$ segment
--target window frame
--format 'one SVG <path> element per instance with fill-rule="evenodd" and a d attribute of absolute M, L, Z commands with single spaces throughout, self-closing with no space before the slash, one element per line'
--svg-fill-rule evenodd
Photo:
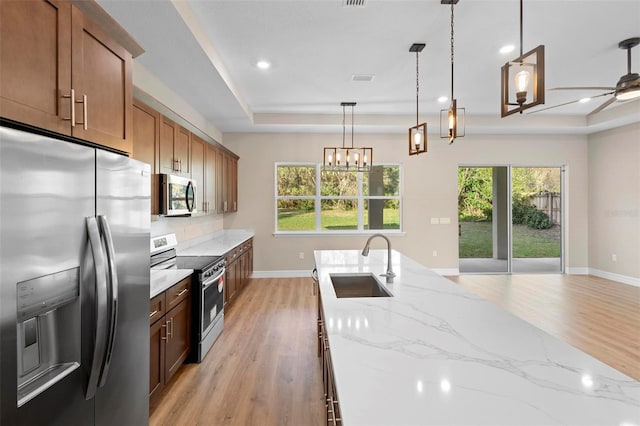
<path fill-rule="evenodd" d="M 357 172 L 357 186 L 358 190 L 356 195 L 342 196 L 321 196 L 321 185 L 322 163 L 306 162 L 274 162 L 274 235 L 290 235 L 297 236 L 315 235 L 319 236 L 336 235 L 366 235 L 383 232 L 387 234 L 404 234 L 403 227 L 403 200 L 404 180 L 402 163 L 378 163 L 374 166 L 393 167 L 399 167 L 398 195 L 369 196 L 362 193 L 363 183 L 362 172 Z M 293 196 L 284 196 L 278 195 L 278 170 L 280 166 L 303 167 L 315 167 L 316 184 L 315 195 Z M 314 221 L 315 229 L 307 230 L 278 230 L 278 204 L 279 200 L 314 200 Z M 357 229 L 339 230 L 323 230 L 321 221 L 322 200 L 339 200 L 357 200 Z M 366 200 L 398 200 L 399 218 L 399 229 L 365 229 L 364 204 Z"/>

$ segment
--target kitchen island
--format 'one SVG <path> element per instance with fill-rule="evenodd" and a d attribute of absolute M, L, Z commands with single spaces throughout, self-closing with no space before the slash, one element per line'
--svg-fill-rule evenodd
<path fill-rule="evenodd" d="M 640 426 L 640 383 L 460 287 L 396 251 L 392 251 L 392 265 L 396 276 L 392 284 L 385 284 L 384 277 L 378 280 L 394 297 L 337 298 L 329 274 L 373 273 L 378 276 L 386 271 L 387 250 L 372 250 L 366 258 L 357 250 L 328 250 L 314 252 L 324 317 L 324 325 L 329 348 L 341 418 L 344 425 L 591 425 Z"/>

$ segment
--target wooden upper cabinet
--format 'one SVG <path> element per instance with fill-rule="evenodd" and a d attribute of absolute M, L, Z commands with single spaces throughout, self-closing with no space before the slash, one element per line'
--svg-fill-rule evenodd
<path fill-rule="evenodd" d="M 216 158 L 216 171 L 215 169 L 216 179 L 215 183 L 216 189 L 215 188 L 216 196 L 215 195 L 216 202 L 216 213 L 224 213 L 225 211 L 224 207 L 225 205 L 226 190 L 225 179 L 224 175 L 225 169 L 224 165 L 226 160 L 222 151 L 218 151 Z"/>
<path fill-rule="evenodd" d="M 191 133 L 186 129 L 181 126 L 177 125 L 176 132 L 176 138 L 174 148 L 174 153 L 175 157 L 178 161 L 179 167 L 179 171 L 181 174 L 188 175 L 190 174 L 190 147 Z"/>
<path fill-rule="evenodd" d="M 160 126 L 159 159 L 160 173 L 189 176 L 189 162 L 190 132 L 166 117 L 162 116 Z"/>
<path fill-rule="evenodd" d="M 84 13 L 66 0 L 1 0 L 0 5 L 0 116 L 64 134 L 70 135 L 126 152 L 131 152 L 132 136 L 132 54 Z M 123 30 L 94 2 L 80 2 L 80 6 L 111 29 L 118 27 L 118 40 L 133 41 L 122 34 Z"/>
<path fill-rule="evenodd" d="M 224 153 L 224 172 L 225 184 L 223 190 L 224 197 L 223 208 L 223 213 L 232 212 L 236 212 L 238 208 L 237 197 L 237 170 L 238 158 L 230 153 Z"/>
<path fill-rule="evenodd" d="M 205 151 L 207 143 L 203 140 L 195 135 L 191 135 L 191 177 L 196 183 L 196 209 L 202 212 L 207 212 L 206 199 L 205 162 Z"/>
<path fill-rule="evenodd" d="M 29 1 L 9 1 L 1 0 L 0 5 L 0 116 L 30 124 L 60 133 L 71 135 L 70 106 L 70 99 L 61 97 L 70 94 L 71 84 L 71 5 L 64 1 L 49 0 Z"/>
<path fill-rule="evenodd" d="M 206 147 L 205 160 L 205 185 L 204 192 L 207 205 L 206 213 L 215 213 L 217 210 L 217 199 L 216 194 L 217 178 L 216 171 L 217 159 L 219 155 L 218 150 L 213 146 L 207 143 Z"/>
<path fill-rule="evenodd" d="M 75 136 L 126 152 L 132 152 L 132 55 L 112 39 L 97 25 L 76 8 L 72 6 L 72 87 L 75 91 L 76 125 L 72 131 Z"/>
<path fill-rule="evenodd" d="M 159 140 L 160 118 L 160 114 L 156 111 L 138 100 L 134 100 L 133 111 L 132 129 L 133 129 L 131 158 L 135 159 L 151 165 L 151 173 L 155 175 L 151 179 L 151 214 L 159 214 L 158 195 L 158 182 L 156 174 L 158 171 L 157 165 L 156 146 Z"/>

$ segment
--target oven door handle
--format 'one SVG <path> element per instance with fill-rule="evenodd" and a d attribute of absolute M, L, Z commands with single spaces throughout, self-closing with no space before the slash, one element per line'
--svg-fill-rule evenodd
<path fill-rule="evenodd" d="M 212 285 L 218 282 L 219 278 L 225 275 L 225 268 L 224 268 L 220 270 L 218 274 L 213 277 L 208 279 L 202 283 L 202 290 L 205 290 Z"/>

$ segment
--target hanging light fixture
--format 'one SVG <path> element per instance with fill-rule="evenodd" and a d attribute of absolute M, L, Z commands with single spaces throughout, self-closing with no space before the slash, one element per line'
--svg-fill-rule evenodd
<path fill-rule="evenodd" d="M 342 102 L 343 117 L 342 128 L 343 126 L 342 147 L 324 147 L 323 160 L 323 170 L 328 171 L 347 171 L 370 172 L 373 159 L 373 149 L 370 147 L 354 147 L 354 108 L 357 102 Z M 351 106 L 351 142 L 350 146 L 346 146 L 345 142 L 346 136 L 346 113 L 345 111 L 347 106 Z"/>
<path fill-rule="evenodd" d="M 409 155 L 416 155 L 427 152 L 427 124 L 426 122 L 419 124 L 419 54 L 426 45 L 423 43 L 413 43 L 408 51 L 416 53 L 416 125 L 409 128 Z"/>
<path fill-rule="evenodd" d="M 451 5 L 451 39 L 450 37 L 451 46 L 451 103 L 448 109 L 444 109 L 440 111 L 440 138 L 447 138 L 451 145 L 457 138 L 465 136 L 465 108 L 457 108 L 457 101 L 454 96 L 454 6 L 460 0 L 441 0 L 441 4 L 447 4 Z"/>
<path fill-rule="evenodd" d="M 540 104 L 544 104 L 545 89 L 544 84 L 544 45 L 539 46 L 523 55 L 523 0 L 520 0 L 520 56 L 514 60 L 505 64 L 501 69 L 501 115 L 503 118 L 514 113 L 521 113 L 527 109 Z"/>

